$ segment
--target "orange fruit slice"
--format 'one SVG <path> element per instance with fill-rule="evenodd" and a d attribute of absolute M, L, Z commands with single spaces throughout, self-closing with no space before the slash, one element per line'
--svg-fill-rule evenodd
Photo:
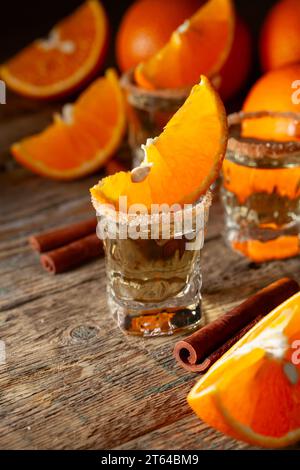
<path fill-rule="evenodd" d="M 231 436 L 255 445 L 274 448 L 290 445 L 300 439 L 300 293 L 297 293 L 274 310 L 255 326 L 240 340 L 201 378 L 188 395 L 188 403 L 199 417 L 213 427 Z"/>
<path fill-rule="evenodd" d="M 88 0 L 71 15 L 56 25 L 49 34 L 48 38 L 35 41 L 0 67 L 0 76 L 12 90 L 26 96 L 36 98 L 51 98 L 66 94 L 72 91 L 98 70 L 102 64 L 105 56 L 108 34 L 108 24 L 105 12 L 101 4 L 96 0 Z"/>
<path fill-rule="evenodd" d="M 231 0 L 209 0 L 188 20 L 183 23 L 172 35 L 168 43 L 156 54 L 146 61 L 138 65 L 135 70 L 135 80 L 142 87 L 151 89 L 176 88 L 182 88 L 193 85 L 199 81 L 200 73 L 211 77 L 219 71 L 228 57 L 232 44 L 234 32 L 234 10 Z"/>
<path fill-rule="evenodd" d="M 120 144 L 126 126 L 125 106 L 117 75 L 114 70 L 109 69 L 103 77 L 98 79 L 82 94 L 74 105 L 69 104 L 65 105 L 61 115 L 56 115 L 53 124 L 39 134 L 26 138 L 12 146 L 12 152 L 17 161 L 34 172 L 49 177 L 65 180 L 78 178 L 93 172 L 104 165 Z"/>
<path fill-rule="evenodd" d="M 133 172 L 145 171 L 145 176 L 141 182 L 133 182 L 131 172 L 121 172 L 104 179 L 91 189 L 92 196 L 98 202 L 114 204 L 117 208 L 120 196 L 127 196 L 127 204 L 143 204 L 149 208 L 151 204 L 176 204 L 193 203 L 205 192 L 217 177 L 222 164 L 227 144 L 227 120 L 223 103 L 207 78 L 202 75 L 200 85 L 195 85 L 186 101 L 168 123 L 160 136 L 154 139 L 149 139 L 143 148 L 145 153 L 144 162 Z"/>

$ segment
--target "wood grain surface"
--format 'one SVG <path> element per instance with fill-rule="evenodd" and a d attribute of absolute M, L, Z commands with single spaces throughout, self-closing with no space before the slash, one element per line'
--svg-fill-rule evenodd
<path fill-rule="evenodd" d="M 1 147 L 0 158 L 3 163 L 0 179 L 0 338 L 6 345 L 6 364 L 0 365 L 0 449 L 245 449 L 247 445 L 227 438 L 211 429 L 197 419 L 186 404 L 186 395 L 198 377 L 179 368 L 172 357 L 172 350 L 178 337 L 147 340 L 124 336 L 110 318 L 105 299 L 105 273 L 104 260 L 100 259 L 69 273 L 54 277 L 43 272 L 35 255 L 27 245 L 27 238 L 30 234 L 88 217 L 93 213 L 89 200 L 88 188 L 98 179 L 97 175 L 78 182 L 60 183 L 40 178 L 13 165 L 7 149 L 14 140 L 41 127 L 51 114 L 52 106 L 42 110 L 19 100 L 17 105 L 0 106 Z M 213 207 L 202 258 L 203 281 L 203 307 L 206 321 L 210 321 L 270 282 L 284 276 L 293 276 L 300 282 L 300 267 L 299 258 L 257 266 L 231 252 L 225 245 L 222 238 L 223 224 L 221 206 L 216 202 Z"/>

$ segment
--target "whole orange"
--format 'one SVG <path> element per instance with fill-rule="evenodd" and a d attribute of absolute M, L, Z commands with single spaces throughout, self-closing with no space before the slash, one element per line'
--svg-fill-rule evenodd
<path fill-rule="evenodd" d="M 300 62 L 300 0 L 280 0 L 270 11 L 263 26 L 260 41 L 260 53 L 262 66 L 265 71 L 275 69 L 293 63 Z"/>
<path fill-rule="evenodd" d="M 194 13 L 201 5 L 204 1 L 198 0 L 137 0 L 127 11 L 124 16 L 117 34 L 116 43 L 116 57 L 119 68 L 124 71 L 136 66 L 140 62 L 147 59 L 161 49 L 168 41 L 172 32 Z"/>
<path fill-rule="evenodd" d="M 243 108 L 244 112 L 250 112 L 262 110 L 290 112 L 295 112 L 300 113 L 300 64 L 295 64 L 271 71 L 262 76 L 254 85 L 250 91 L 245 101 Z M 244 123 L 244 135 L 270 139 L 277 138 L 280 140 L 290 140 L 295 137 L 298 138 L 298 130 L 295 129 L 296 134 L 291 133 L 293 128 L 289 119 L 276 119 L 266 118 L 256 120 L 249 120 Z"/>
<path fill-rule="evenodd" d="M 236 21 L 234 38 L 230 54 L 226 62 L 220 72 L 221 80 L 221 85 L 219 91 L 222 98 L 225 101 L 233 97 L 237 93 L 238 93 L 246 81 L 250 71 L 252 63 L 252 38 L 248 27 L 241 18 L 237 17 Z"/>

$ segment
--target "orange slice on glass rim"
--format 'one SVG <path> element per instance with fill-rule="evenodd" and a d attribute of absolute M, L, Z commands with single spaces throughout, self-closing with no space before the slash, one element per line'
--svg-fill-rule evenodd
<path fill-rule="evenodd" d="M 86 0 L 74 13 L 57 24 L 50 32 L 48 38 L 36 40 L 0 67 L 0 76 L 11 89 L 18 93 L 29 97 L 41 99 L 51 98 L 67 94 L 72 91 L 93 75 L 103 64 L 108 40 L 108 24 L 106 14 L 99 0 Z"/>
<path fill-rule="evenodd" d="M 138 65 L 135 70 L 135 79 L 138 85 L 144 88 L 149 89 L 182 88 L 191 86 L 198 82 L 201 73 L 211 77 L 220 71 L 228 56 L 231 48 L 234 34 L 234 22 L 235 14 L 231 0 L 209 0 L 188 20 L 183 23 L 172 35 L 168 43 L 157 53 L 146 61 Z"/>
<path fill-rule="evenodd" d="M 127 204 L 143 204 L 149 209 L 152 204 L 186 204 L 195 202 L 200 196 L 204 194 L 217 177 L 225 154 L 227 143 L 227 122 L 226 113 L 222 101 L 207 78 L 202 75 L 200 84 L 194 86 L 189 96 L 184 104 L 170 120 L 158 138 L 148 139 L 147 144 L 143 147 L 145 155 L 144 161 L 138 169 L 133 170 L 134 174 L 144 171 L 145 175 L 140 182 L 133 182 L 132 172 L 121 172 L 103 179 L 95 186 L 91 190 L 92 197 L 96 202 L 113 204 L 117 209 L 120 196 L 127 196 Z"/>
<path fill-rule="evenodd" d="M 297 293 L 274 310 L 256 325 L 212 366 L 210 370 L 198 381 L 189 394 L 187 399 L 189 404 L 197 415 L 209 425 L 233 437 L 258 446 L 274 448 L 291 445 L 300 439 L 300 293 Z"/>
<path fill-rule="evenodd" d="M 123 95 L 119 85 L 118 77 L 114 69 L 109 69 L 104 76 L 92 83 L 73 105 L 69 104 L 65 105 L 61 115 L 56 115 L 53 124 L 39 134 L 26 138 L 12 146 L 12 152 L 17 161 L 38 174 L 57 179 L 69 180 L 81 177 L 91 173 L 103 166 L 113 154 L 122 140 L 126 124 L 125 107 Z"/>

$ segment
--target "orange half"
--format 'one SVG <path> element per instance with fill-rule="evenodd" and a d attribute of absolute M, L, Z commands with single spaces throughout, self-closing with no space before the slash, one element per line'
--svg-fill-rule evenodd
<path fill-rule="evenodd" d="M 103 77 L 98 79 L 82 94 L 74 105 L 65 105 L 61 115 L 56 115 L 53 124 L 39 134 L 26 138 L 12 146 L 12 152 L 17 161 L 38 174 L 57 179 L 69 180 L 81 177 L 91 173 L 104 165 L 118 147 L 122 139 L 126 125 L 125 106 L 122 92 L 120 88 L 117 73 L 110 68 Z"/>
<path fill-rule="evenodd" d="M 127 196 L 127 204 L 142 204 L 150 208 L 150 204 L 184 204 L 195 202 L 210 186 L 217 177 L 219 173 L 226 150 L 227 142 L 227 122 L 226 113 L 222 101 L 207 78 L 202 75 L 200 84 L 195 85 L 186 101 L 176 114 L 172 117 L 159 137 L 153 139 L 149 139 L 144 147 L 145 157 L 140 168 L 147 166 L 150 170 L 147 176 L 140 182 L 133 182 L 131 172 L 121 172 L 104 179 L 91 189 L 92 197 L 100 203 L 111 203 L 117 208 L 120 196 Z"/>
<path fill-rule="evenodd" d="M 73 90 L 99 69 L 103 62 L 106 50 L 108 35 L 108 24 L 105 12 L 99 0 L 87 0 L 70 16 L 58 23 L 51 31 L 46 39 L 37 40 L 0 67 L 0 76 L 11 89 L 23 95 L 35 98 L 51 98 L 66 94 Z"/>
<path fill-rule="evenodd" d="M 199 417 L 211 426 L 233 437 L 255 445 L 273 448 L 288 446 L 300 440 L 300 293 L 297 293 L 274 310 L 255 326 L 240 340 L 201 378 L 188 395 L 188 403 Z"/>
<path fill-rule="evenodd" d="M 135 70 L 135 80 L 141 87 L 149 89 L 180 88 L 191 86 L 198 82 L 201 73 L 211 77 L 221 69 L 229 54 L 233 40 L 234 30 L 234 9 L 231 0 L 209 0 L 188 20 L 183 23 L 172 35 L 165 47 L 147 61 L 138 65 Z"/>
<path fill-rule="evenodd" d="M 253 86 L 250 90 L 243 105 L 243 111 L 246 113 L 264 110 L 278 112 L 287 112 L 300 113 L 300 109 L 298 80 L 300 75 L 300 64 L 294 64 L 270 71 L 261 77 Z M 265 118 L 249 119 L 244 120 L 242 124 L 242 135 L 245 137 L 275 141 L 300 141 L 300 127 L 299 122 L 289 119 L 281 117 L 263 117 Z"/>

